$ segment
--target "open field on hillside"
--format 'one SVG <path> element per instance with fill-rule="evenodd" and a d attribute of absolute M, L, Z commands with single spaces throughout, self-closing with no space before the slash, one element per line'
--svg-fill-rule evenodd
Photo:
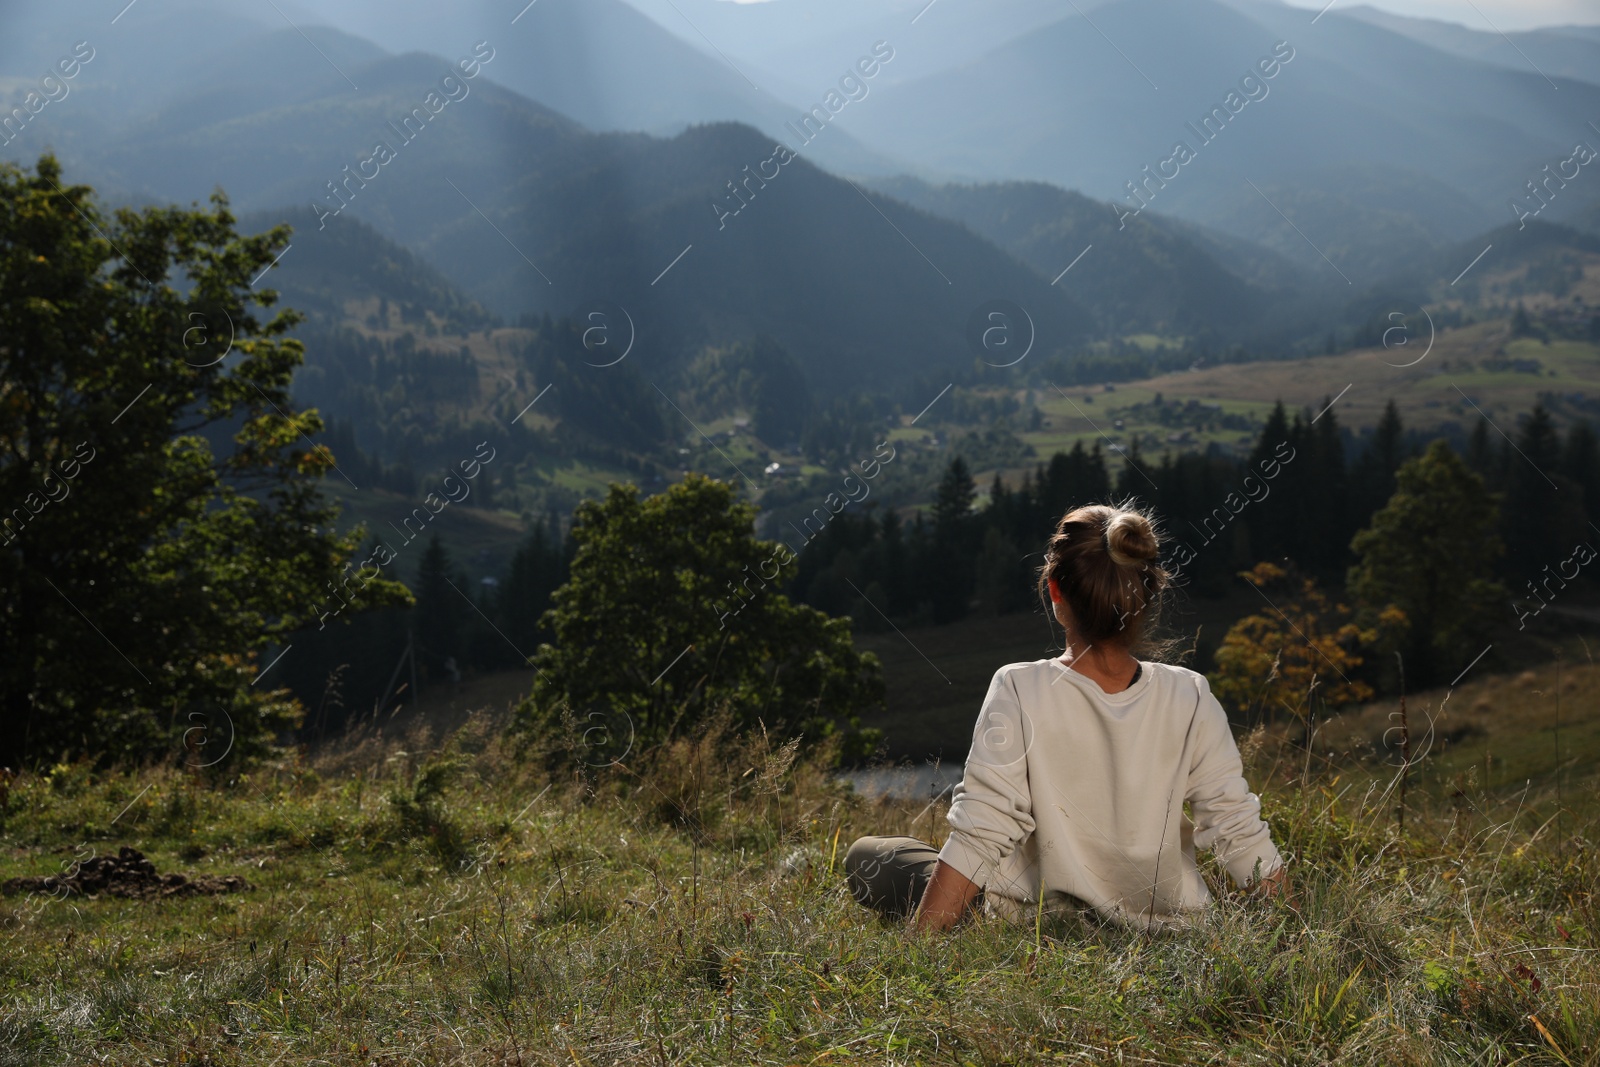
<path fill-rule="evenodd" d="M 1413 312 L 1388 346 L 1299 359 L 1216 365 L 1128 382 L 1069 387 L 1047 384 L 1029 389 L 983 387 L 957 392 L 977 398 L 1014 400 L 1019 410 L 1008 419 L 1018 439 L 1033 450 L 1034 458 L 1024 465 L 976 465 L 974 473 L 981 489 L 997 471 L 1013 482 L 1037 463 L 1078 444 L 1101 447 L 1113 475 L 1124 465 L 1118 455 L 1137 438 L 1146 463 L 1156 463 L 1163 452 L 1193 452 L 1214 446 L 1239 457 L 1250 451 L 1275 404 L 1316 417 L 1333 401 L 1336 419 L 1359 436 L 1370 431 L 1393 399 L 1409 432 L 1467 434 L 1485 414 L 1499 429 L 1514 436 L 1518 418 L 1543 401 L 1561 425 L 1578 418 L 1600 419 L 1600 344 L 1559 339 L 1513 338 L 1507 320 L 1491 320 L 1435 333 L 1430 347 L 1428 322 Z M 901 426 L 893 431 L 894 440 L 922 449 L 950 449 L 967 431 L 986 432 L 991 424 L 944 421 L 938 408 L 919 427 Z"/>
<path fill-rule="evenodd" d="M 1359 432 L 1374 426 L 1388 401 L 1393 398 L 1407 426 L 1427 433 L 1452 422 L 1463 431 L 1471 430 L 1481 410 L 1510 433 L 1516 416 L 1529 410 L 1547 393 L 1600 398 L 1600 347 L 1586 342 L 1513 338 L 1502 320 L 1439 332 L 1429 352 L 1426 323 L 1412 315 L 1408 344 L 1366 349 L 1304 359 L 1221 365 L 1107 386 L 1038 391 L 1039 403 L 1051 425 L 1021 436 L 1043 456 L 1078 441 L 1127 444 L 1137 432 L 1147 456 L 1168 448 L 1188 450 L 1215 442 L 1229 449 L 1246 448 L 1276 402 L 1316 414 L 1337 397 L 1338 420 Z M 1165 420 L 1154 405 L 1158 394 L 1168 407 Z M 1249 426 L 1223 426 L 1231 414 Z"/>
<path fill-rule="evenodd" d="M 1245 739 L 1253 780 L 1292 866 L 1299 910 L 1226 896 L 1200 928 L 1161 936 L 1042 919 L 1021 927 L 981 918 L 950 935 L 919 940 L 855 907 L 840 880 L 839 858 L 857 833 L 914 831 L 940 839 L 940 808 L 863 801 L 759 740 L 634 753 L 625 767 L 546 773 L 497 746 L 490 723 L 478 718 L 444 754 L 427 734 L 329 752 L 312 764 L 289 759 L 215 784 L 168 771 L 96 774 L 83 765 L 10 781 L 0 803 L 0 879 L 81 872 L 123 848 L 139 849 L 161 871 L 246 881 L 233 892 L 148 899 L 41 892 L 0 897 L 0 1057 L 5 1064 L 507 1064 L 1080 1063 L 1595 1064 L 1600 1055 L 1596 824 L 1572 812 L 1556 838 L 1548 793 L 1510 800 L 1475 787 L 1453 809 L 1414 795 L 1403 835 L 1385 798 L 1356 791 L 1270 734 Z"/>
<path fill-rule="evenodd" d="M 1559 803 L 1572 811 L 1600 814 L 1600 665 L 1569 659 L 1559 664 L 1555 660 L 1521 672 L 1470 678 L 1456 687 L 1414 693 L 1407 701 L 1406 718 L 1413 745 L 1412 787 L 1442 804 L 1487 793 L 1506 800 L 1528 794 L 1549 813 Z M 1315 757 L 1348 767 L 1350 776 L 1386 780 L 1401 761 L 1399 700 L 1390 698 L 1315 724 Z"/>
<path fill-rule="evenodd" d="M 1289 408 L 1309 408 L 1315 413 L 1349 386 L 1338 407 L 1341 421 L 1358 429 L 1375 424 L 1389 398 L 1395 401 L 1408 425 L 1428 431 L 1451 419 L 1469 428 L 1478 418 L 1467 397 L 1493 419 L 1529 411 L 1543 393 L 1600 392 L 1600 348 L 1588 343 L 1556 340 L 1546 344 L 1531 338 L 1512 339 L 1503 322 L 1489 322 L 1439 333 L 1431 352 L 1412 367 L 1395 367 L 1422 357 L 1425 332 L 1404 347 L 1366 349 L 1296 361 L 1232 365 L 1160 377 L 1139 383 L 1142 388 L 1178 395 L 1270 404 L 1281 398 Z"/>
<path fill-rule="evenodd" d="M 341 503 L 341 527 L 365 524 L 369 536 L 384 539 L 396 552 L 396 564 L 401 574 L 412 575 L 430 537 L 436 533 L 448 546 L 454 560 L 473 580 L 501 574 L 526 532 L 520 517 L 504 511 L 468 506 L 468 502 L 447 504 L 435 515 L 424 504 L 424 496 L 439 489 L 423 478 L 421 489 L 415 497 L 368 487 L 355 491 L 335 474 L 322 483 L 329 496 Z M 430 518 L 425 526 L 413 513 L 418 509 Z M 409 528 L 403 524 L 408 517 L 413 519 Z M 413 540 L 407 542 L 408 528 Z"/>
<path fill-rule="evenodd" d="M 1449 292 L 1444 292 L 1447 304 L 1466 306 L 1473 300 L 1508 304 L 1520 301 L 1530 310 L 1547 310 L 1559 304 L 1580 301 L 1593 307 L 1600 304 L 1600 255 L 1576 248 L 1565 248 L 1546 256 L 1538 256 L 1503 265 L 1494 257 L 1487 258 L 1461 285 L 1465 291 L 1451 301 Z"/>

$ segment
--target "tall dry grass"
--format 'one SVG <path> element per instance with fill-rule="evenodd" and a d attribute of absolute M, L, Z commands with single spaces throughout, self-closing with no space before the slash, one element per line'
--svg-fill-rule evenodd
<path fill-rule="evenodd" d="M 534 751 L 512 752 L 491 720 L 479 716 L 448 738 L 360 736 L 317 759 L 291 758 L 218 783 L 167 770 L 99 774 L 79 765 L 12 781 L 3 808 L 4 875 L 55 872 L 87 848 L 141 847 L 164 869 L 245 874 L 256 888 L 239 895 L 164 902 L 4 897 L 0 910 L 0 1063 L 331 1064 L 1084 1063 L 1600 1064 L 1600 979 L 1593 816 L 1571 811 L 1559 835 L 1546 795 L 1434 790 L 1420 771 L 1402 831 L 1390 772 L 1296 743 L 1293 730 L 1255 732 L 1243 744 L 1275 834 L 1291 860 L 1299 908 L 1238 898 L 1207 868 L 1219 898 L 1205 925 L 1169 936 L 976 920 L 948 936 L 917 938 L 860 910 L 844 891 L 837 864 L 857 833 L 928 832 L 940 822 L 922 801 L 870 801 L 849 793 L 818 760 L 770 737 L 730 735 L 725 723 L 598 768 L 568 758 L 581 739 L 550 736 Z"/>

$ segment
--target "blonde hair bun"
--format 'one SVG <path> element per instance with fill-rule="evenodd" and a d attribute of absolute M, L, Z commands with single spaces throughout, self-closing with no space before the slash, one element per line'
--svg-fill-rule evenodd
<path fill-rule="evenodd" d="M 1159 610 L 1159 603 L 1170 577 L 1159 561 L 1159 539 L 1152 519 L 1130 503 L 1124 506 L 1097 504 L 1077 507 L 1064 514 L 1047 544 L 1038 587 L 1041 600 L 1048 598 L 1058 619 L 1071 630 L 1072 640 L 1092 644 L 1117 642 L 1132 648 L 1141 645 L 1146 624 Z"/>
<path fill-rule="evenodd" d="M 1139 512 L 1130 510 L 1118 510 L 1107 522 L 1105 532 L 1106 549 L 1112 561 L 1121 566 L 1138 566 L 1158 556 L 1159 546 L 1154 529 L 1149 519 Z"/>

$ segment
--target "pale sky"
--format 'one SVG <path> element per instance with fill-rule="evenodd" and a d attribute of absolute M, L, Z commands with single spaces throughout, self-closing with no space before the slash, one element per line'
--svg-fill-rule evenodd
<path fill-rule="evenodd" d="M 1371 7 L 1401 15 L 1453 22 L 1485 32 L 1531 29 L 1549 25 L 1600 24 L 1600 0 L 1363 0 Z M 1287 0 L 1295 6 L 1319 10 L 1327 0 Z M 1349 0 L 1335 0 L 1333 10 L 1349 5 Z"/>
<path fill-rule="evenodd" d="M 1600 25 L 1600 0 L 1462 0 L 1363 0 L 1370 6 L 1397 14 L 1455 22 L 1477 30 L 1522 30 L 1552 25 L 1583 24 Z M 1320 10 L 1326 3 L 1309 0 L 1286 0 L 1296 6 Z M 767 0 L 732 0 L 737 3 L 759 3 Z M 1335 0 L 1335 7 L 1348 0 Z"/>

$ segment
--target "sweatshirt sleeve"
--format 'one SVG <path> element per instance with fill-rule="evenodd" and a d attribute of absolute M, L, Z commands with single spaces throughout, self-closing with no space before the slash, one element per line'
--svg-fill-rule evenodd
<path fill-rule="evenodd" d="M 986 886 L 998 865 L 1034 828 L 1027 762 L 1028 749 L 1033 740 L 1033 729 L 1005 670 L 995 674 L 977 720 L 973 740 L 961 782 L 955 788 L 947 817 L 951 831 L 938 857 L 979 886 Z"/>
<path fill-rule="evenodd" d="M 1261 817 L 1260 799 L 1250 791 L 1244 776 L 1241 759 L 1225 713 L 1203 677 L 1197 677 L 1199 701 L 1194 728 L 1194 742 L 1186 798 L 1190 804 L 1194 822 L 1194 843 L 1197 848 L 1211 849 L 1237 885 L 1246 886 L 1259 877 L 1271 875 L 1283 862 L 1272 841 L 1268 824 Z"/>

